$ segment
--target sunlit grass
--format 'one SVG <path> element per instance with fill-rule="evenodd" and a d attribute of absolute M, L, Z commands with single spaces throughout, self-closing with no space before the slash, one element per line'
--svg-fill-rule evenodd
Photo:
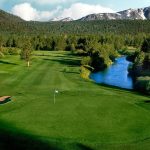
<path fill-rule="evenodd" d="M 50 144 L 52 142 L 57 147 L 59 144 L 62 149 L 82 149 L 91 148 L 99 150 L 101 147 L 107 149 L 115 148 L 120 149 L 126 148 L 134 149 L 140 147 L 145 148 L 149 147 L 148 139 L 150 135 L 150 108 L 150 104 L 140 105 L 149 99 L 149 97 L 140 95 L 136 93 L 119 89 L 97 85 L 93 82 L 81 78 L 80 73 L 80 57 L 73 56 L 69 53 L 61 52 L 36 52 L 32 60 L 31 65 L 28 69 L 25 62 L 20 60 L 20 56 L 7 56 L 0 61 L 0 96 L 7 95 L 12 96 L 12 101 L 0 106 L 0 115 L 1 125 L 0 132 L 5 129 L 5 130 L 12 131 L 11 135 L 22 133 L 33 137 L 31 139 L 37 139 Z M 56 102 L 54 105 L 54 91 L 56 88 L 59 92 L 56 96 Z M 8 125 L 3 126 L 2 122 Z M 3 139 L 0 143 L 5 142 Z"/>

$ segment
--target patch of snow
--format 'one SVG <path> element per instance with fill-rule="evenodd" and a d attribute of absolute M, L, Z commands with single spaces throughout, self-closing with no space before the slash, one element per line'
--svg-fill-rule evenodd
<path fill-rule="evenodd" d="M 146 18 L 144 15 L 144 11 L 143 10 L 139 12 L 139 14 L 142 18 L 144 21 Z"/>
<path fill-rule="evenodd" d="M 109 19 L 113 20 L 117 19 L 116 18 L 109 16 Z"/>
<path fill-rule="evenodd" d="M 131 16 L 130 12 L 131 14 L 131 10 L 128 10 L 126 13 L 127 17 L 130 17 Z"/>
<path fill-rule="evenodd" d="M 60 20 L 64 18 L 62 18 L 57 17 L 50 20 L 51 21 L 59 21 Z"/>
<path fill-rule="evenodd" d="M 121 16 L 121 14 L 117 12 L 116 14 Z"/>

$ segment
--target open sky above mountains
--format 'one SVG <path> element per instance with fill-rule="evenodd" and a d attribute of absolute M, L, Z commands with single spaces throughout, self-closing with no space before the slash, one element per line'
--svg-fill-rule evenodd
<path fill-rule="evenodd" d="M 44 21 L 49 20 L 53 18 L 63 18 L 70 17 L 74 19 L 78 19 L 85 16 L 89 14 L 96 13 L 116 12 L 122 10 L 130 8 L 140 8 L 148 6 L 150 6 L 150 0 L 127 0 L 123 1 L 113 0 L 0 0 L 0 9 L 2 9 L 8 12 L 10 12 L 18 16 L 19 16 L 25 20 L 31 20 Z"/>

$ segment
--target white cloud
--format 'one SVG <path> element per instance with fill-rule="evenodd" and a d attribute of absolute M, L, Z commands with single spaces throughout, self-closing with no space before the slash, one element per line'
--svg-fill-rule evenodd
<path fill-rule="evenodd" d="M 72 4 L 69 8 L 65 8 L 65 9 L 60 6 L 56 7 L 56 9 L 49 11 L 38 11 L 37 9 L 32 7 L 30 3 L 21 3 L 23 4 L 18 4 L 13 7 L 11 12 L 16 15 L 19 16 L 25 20 L 30 21 L 30 20 L 41 21 L 47 21 L 51 19 L 56 17 L 59 18 L 63 18 L 70 17 L 74 19 L 78 19 L 85 16 L 89 14 L 96 13 L 115 12 L 111 9 L 106 7 L 104 7 L 100 5 L 91 5 L 83 3 L 76 3 Z M 68 1 L 66 0 L 57 0 L 60 1 Z M 49 0 L 44 0 L 47 1 Z"/>
<path fill-rule="evenodd" d="M 33 9 L 32 6 L 28 3 L 24 3 L 16 5 L 12 8 L 12 13 L 18 16 L 19 16 L 25 20 L 27 20 L 27 21 L 35 19 L 37 16 L 37 11 L 34 7 Z"/>
<path fill-rule="evenodd" d="M 64 18 L 66 17 L 70 17 L 74 19 L 78 19 L 87 15 L 95 13 L 108 13 L 108 12 L 110 13 L 115 12 L 111 9 L 106 7 L 104 7 L 100 5 L 92 5 L 81 3 L 74 3 L 76 4 L 72 4 L 71 7 L 63 10 L 61 16 L 59 16 Z"/>
<path fill-rule="evenodd" d="M 78 0 L 33 0 L 37 3 L 42 4 L 56 4 L 60 3 L 58 4 L 65 3 L 68 2 L 66 3 L 70 2 L 74 2 Z"/>
<path fill-rule="evenodd" d="M 21 4 L 15 5 L 12 9 L 12 13 L 15 15 L 19 16 L 23 19 L 27 21 L 34 20 L 38 21 L 42 21 L 49 20 L 52 16 L 53 18 L 54 14 L 58 12 L 60 8 L 61 7 L 57 7 L 55 10 L 51 11 L 39 11 L 35 8 L 32 7 L 30 3 L 23 3 Z"/>

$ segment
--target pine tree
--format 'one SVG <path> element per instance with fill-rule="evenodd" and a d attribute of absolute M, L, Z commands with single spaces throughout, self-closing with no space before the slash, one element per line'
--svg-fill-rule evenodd
<path fill-rule="evenodd" d="M 146 38 L 148 39 L 145 39 L 142 45 L 141 50 L 142 51 L 148 53 L 150 53 L 150 38 Z"/>

